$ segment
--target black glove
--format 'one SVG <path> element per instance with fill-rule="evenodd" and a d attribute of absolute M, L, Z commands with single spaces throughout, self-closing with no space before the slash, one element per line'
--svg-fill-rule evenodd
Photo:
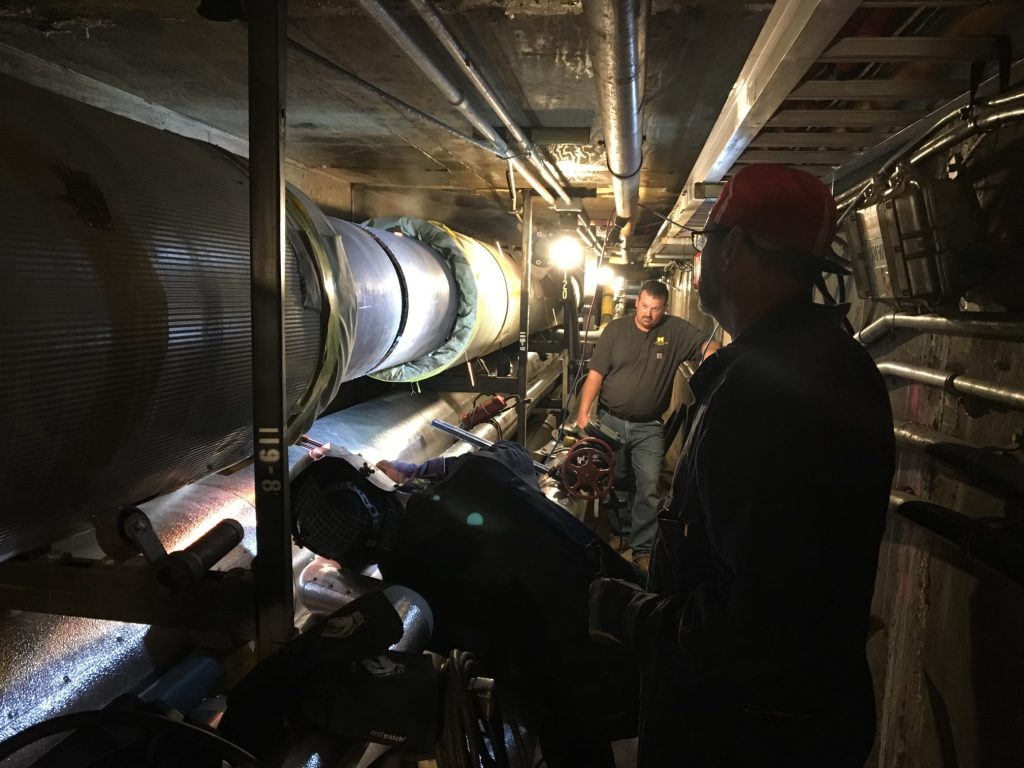
<path fill-rule="evenodd" d="M 637 586 L 625 580 L 606 578 L 598 578 L 591 582 L 589 589 L 589 631 L 591 639 L 623 643 L 623 620 L 629 601 L 645 592 Z"/>

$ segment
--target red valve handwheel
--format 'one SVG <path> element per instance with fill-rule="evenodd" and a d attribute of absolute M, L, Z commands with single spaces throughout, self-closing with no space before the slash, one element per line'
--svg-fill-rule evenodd
<path fill-rule="evenodd" d="M 569 494 L 575 498 L 586 500 L 605 498 L 611 489 L 613 481 L 614 455 L 609 445 L 599 438 L 587 437 L 574 444 L 570 449 L 562 466 L 562 480 Z"/>

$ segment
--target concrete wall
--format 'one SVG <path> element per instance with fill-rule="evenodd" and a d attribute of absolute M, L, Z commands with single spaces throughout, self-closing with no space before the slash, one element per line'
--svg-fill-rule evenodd
<path fill-rule="evenodd" d="M 1006 768 L 1024 763 L 1024 590 L 917 526 L 892 515 L 882 547 L 873 608 L 873 633 L 867 645 L 875 677 L 880 723 L 875 753 L 869 765 L 881 768 Z M 1024 301 L 1019 265 L 1024 261 L 1024 133 L 1003 129 L 978 145 L 965 172 L 983 203 L 988 234 L 989 278 L 968 295 L 972 310 L 1020 312 Z M 1004 450 L 1020 460 L 1024 418 L 1022 413 L 911 382 L 889 379 L 893 415 L 983 446 Z M 876 360 L 893 360 L 975 376 L 1006 385 L 1024 387 L 1024 356 L 1018 343 L 897 331 L 870 348 Z M 894 488 L 978 519 L 987 518 L 1007 536 L 1023 541 L 1020 501 L 1008 501 L 977 489 L 971 482 L 915 452 L 900 449 Z M 856 299 L 851 315 L 856 329 L 887 310 Z"/>

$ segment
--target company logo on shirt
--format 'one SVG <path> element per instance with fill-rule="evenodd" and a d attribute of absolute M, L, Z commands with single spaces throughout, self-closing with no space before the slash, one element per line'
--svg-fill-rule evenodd
<path fill-rule="evenodd" d="M 665 346 L 667 342 L 666 337 L 662 336 L 657 336 L 656 339 L 655 344 L 658 346 Z"/>

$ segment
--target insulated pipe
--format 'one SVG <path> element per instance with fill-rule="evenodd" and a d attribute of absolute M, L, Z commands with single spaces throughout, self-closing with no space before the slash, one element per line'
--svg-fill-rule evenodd
<path fill-rule="evenodd" d="M 358 0 L 363 9 L 393 40 L 410 58 L 424 74 L 441 92 L 449 103 L 455 108 L 503 155 L 508 155 L 508 147 L 491 125 L 467 102 L 463 93 L 440 69 L 432 59 L 406 31 L 378 0 Z M 552 206 L 555 201 L 554 196 L 520 159 L 511 156 L 509 162 L 540 196 Z"/>
<path fill-rule="evenodd" d="M 911 315 L 890 313 L 874 321 L 855 335 L 856 340 L 865 346 L 870 346 L 885 335 L 892 328 L 910 329 L 917 331 L 942 334 L 1017 341 L 1024 340 L 1024 323 L 1021 319 L 998 314 L 980 314 L 969 317 L 947 317 L 935 315 Z"/>
<path fill-rule="evenodd" d="M 571 199 L 537 148 L 521 129 L 512 117 L 493 88 L 445 24 L 432 0 L 411 0 L 421 17 L 451 56 L 453 60 L 467 77 L 480 95 L 526 152 L 530 161 L 547 183 L 566 204 L 570 203 Z"/>
<path fill-rule="evenodd" d="M 985 130 L 990 130 L 1005 123 L 1024 118 L 1024 107 L 1015 107 L 995 110 L 973 117 L 968 124 L 952 128 L 930 141 L 915 152 L 909 159 L 910 164 L 916 164 L 936 153 L 961 142 Z"/>
<path fill-rule="evenodd" d="M 139 624 L 20 612 L 6 612 L 0 616 L 0 643 L 9 664 L 3 693 L 11 715 L 0 720 L 0 739 L 7 738 L 46 718 L 78 708 L 103 705 L 133 687 L 146 685 L 181 656 L 180 633 L 164 633 Z M 320 442 L 334 442 L 374 460 L 385 457 L 420 462 L 452 446 L 451 439 L 428 426 L 432 418 L 455 420 L 472 405 L 475 393 L 411 395 L 404 391 L 366 402 L 318 420 L 308 434 Z M 255 519 L 252 465 L 229 474 L 216 474 L 140 505 L 167 549 L 183 548 L 219 521 L 230 517 L 242 523 L 246 531 L 243 543 L 218 564 L 219 570 L 250 566 L 255 550 Z M 538 381 L 561 371 L 561 358 L 553 355 L 543 362 L 533 353 L 529 361 L 531 397 Z M 59 550 L 85 557 L 98 557 L 92 537 L 83 535 L 59 544 Z M 293 570 L 298 590 L 302 573 L 314 558 L 312 552 L 293 548 Z M 289 449 L 290 467 L 309 461 L 309 451 L 293 445 Z M 386 592 L 408 627 L 411 610 L 402 606 L 403 596 Z M 497 416 L 505 430 L 515 430 L 515 409 Z M 308 622 L 299 599 L 299 623 Z M 409 638 L 422 637 L 418 629 Z"/>
<path fill-rule="evenodd" d="M 632 219 L 638 215 L 640 176 L 642 161 L 642 104 L 644 85 L 644 63 L 641 57 L 646 43 L 639 38 L 646 23 L 646 0 L 584 0 L 583 7 L 590 43 L 590 51 L 595 70 L 598 100 L 601 108 L 608 167 L 611 174 L 617 214 L 620 219 Z"/>
<path fill-rule="evenodd" d="M 893 361 L 883 361 L 876 364 L 881 373 L 899 378 L 915 381 L 931 386 L 1005 405 L 1018 410 L 1024 410 L 1024 390 L 957 374 L 951 372 L 935 370 Z"/>
<path fill-rule="evenodd" d="M 370 221 L 374 227 L 402 234 L 404 239 L 417 239 L 444 255 L 452 271 L 457 287 L 459 305 L 454 328 L 449 327 L 443 344 L 417 358 L 397 359 L 393 356 L 373 370 L 373 375 L 385 381 L 408 382 L 420 380 L 489 353 L 516 340 L 520 330 L 521 267 L 502 249 L 455 232 L 439 224 L 408 217 Z M 529 328 L 531 332 L 549 328 L 557 322 L 556 310 L 559 287 L 551 276 L 551 271 L 532 270 L 529 297 Z M 409 281 L 411 292 L 416 285 Z"/>
<path fill-rule="evenodd" d="M 423 356 L 439 347 L 454 328 L 458 303 L 456 286 L 451 271 L 440 254 L 417 240 L 378 229 L 328 217 L 329 223 L 341 241 L 359 300 L 348 361 L 343 380 L 351 380 L 383 368 Z"/>
<path fill-rule="evenodd" d="M 492 442 L 504 439 L 518 430 L 518 408 L 508 408 L 497 414 L 492 418 L 473 427 L 470 432 L 480 438 Z M 561 365 L 548 365 L 535 374 L 527 389 L 526 395 L 531 407 L 551 390 L 553 386 L 561 380 L 562 374 Z M 454 457 L 474 451 L 473 446 L 460 440 L 440 455 L 447 457 Z"/>
<path fill-rule="evenodd" d="M 245 163 L 220 151 L 0 76 L 0 100 L 19 103 L 18 112 L 0 111 L 0 225 L 5 233 L 0 301 L 11 321 L 0 325 L 0 488 L 0 560 L 88 525 L 88 520 L 166 493 L 249 457 L 252 443 L 248 178 Z M 444 229 L 453 248 L 444 253 L 427 243 L 329 218 L 296 188 L 286 193 L 285 291 L 286 383 L 290 441 L 299 437 L 333 398 L 342 382 L 375 371 L 388 372 L 413 360 L 426 360 L 414 376 L 423 377 L 512 341 L 518 329 L 519 265 L 492 247 Z M 535 329 L 553 324 L 557 285 L 537 279 Z"/>

